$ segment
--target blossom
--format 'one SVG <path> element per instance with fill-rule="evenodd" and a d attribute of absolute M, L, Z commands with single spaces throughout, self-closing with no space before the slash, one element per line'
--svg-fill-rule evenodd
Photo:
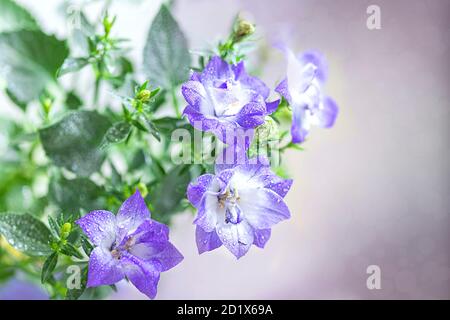
<path fill-rule="evenodd" d="M 183 256 L 169 241 L 169 230 L 167 226 L 151 219 L 146 205 L 140 193 L 137 191 L 121 205 L 117 216 L 108 211 L 100 210 L 93 211 L 76 221 L 95 246 L 90 256 L 89 263 L 87 287 L 93 287 L 104 285 L 111 285 L 125 278 L 125 277 L 135 285 L 137 289 L 149 297 L 154 298 L 157 292 L 157 286 L 161 272 L 169 270 L 181 262 Z"/>
<path fill-rule="evenodd" d="M 215 174 L 204 174 L 188 186 L 187 195 L 189 201 L 197 208 L 198 213 L 194 223 L 196 227 L 196 240 L 199 253 L 213 250 L 223 245 L 238 258 L 246 254 L 253 244 L 263 249 L 271 234 L 271 227 L 281 221 L 290 218 L 289 210 L 283 199 L 291 187 L 292 180 L 279 178 L 271 171 L 268 161 L 250 159 L 247 163 L 235 165 L 216 164 Z"/>
<path fill-rule="evenodd" d="M 263 124 L 265 116 L 273 112 L 277 107 L 280 101 L 266 102 L 270 92 L 269 88 L 259 79 L 246 74 L 243 61 L 234 66 L 229 64 L 217 56 L 213 56 L 202 73 L 194 72 L 189 81 L 182 85 L 182 93 L 188 104 L 183 113 L 194 127 L 199 130 L 212 132 L 220 139 L 226 143 L 226 134 L 234 134 L 236 128 L 251 129 Z"/>
<path fill-rule="evenodd" d="M 300 143 L 304 141 L 309 133 L 311 126 L 315 125 L 324 128 L 329 128 L 333 126 L 338 113 L 338 108 L 334 100 L 323 94 L 323 86 L 326 80 L 327 73 L 325 60 L 321 54 L 314 52 L 307 52 L 303 54 L 298 58 L 288 49 L 286 49 L 287 63 L 287 78 L 280 83 L 275 90 L 283 96 L 289 103 L 293 110 L 293 116 L 291 129 L 292 141 L 295 143 Z"/>

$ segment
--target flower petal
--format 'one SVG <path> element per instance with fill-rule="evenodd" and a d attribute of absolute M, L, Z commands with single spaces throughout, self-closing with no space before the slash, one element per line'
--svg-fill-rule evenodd
<path fill-rule="evenodd" d="M 182 94 L 187 102 L 192 106 L 194 106 L 198 107 L 205 100 L 206 92 L 204 87 L 202 83 L 198 81 L 188 81 L 182 85 L 181 90 Z M 197 108 L 195 109 L 199 110 L 201 109 Z"/>
<path fill-rule="evenodd" d="M 125 272 L 127 277 L 133 284 L 138 290 L 146 295 L 151 299 L 155 298 L 157 291 L 157 287 L 159 280 L 160 276 L 160 272 L 153 263 L 144 261 L 130 254 L 125 253 L 122 259 L 124 264 L 126 264 Z"/>
<path fill-rule="evenodd" d="M 211 232 L 205 232 L 200 226 L 196 226 L 196 241 L 199 254 L 201 254 L 205 252 L 214 250 L 222 245 L 222 243 L 217 234 L 215 230 Z"/>
<path fill-rule="evenodd" d="M 316 51 L 307 51 L 298 56 L 298 58 L 301 64 L 306 65 L 309 63 L 313 64 L 317 69 L 316 70 L 316 77 L 322 84 L 326 81 L 328 74 L 328 68 L 325 56 L 321 53 Z"/>
<path fill-rule="evenodd" d="M 109 247 L 113 244 L 116 238 L 116 218 L 114 214 L 108 211 L 102 210 L 97 210 L 89 213 L 83 217 L 77 220 L 76 222 L 92 242 L 95 246 Z"/>
<path fill-rule="evenodd" d="M 255 229 L 254 232 L 254 242 L 253 242 L 256 246 L 260 248 L 264 248 L 266 246 L 265 245 L 270 238 L 271 234 L 271 229 Z"/>
<path fill-rule="evenodd" d="M 304 142 L 306 138 L 309 133 L 309 123 L 307 123 L 307 119 L 305 115 L 302 107 L 296 104 L 292 106 L 293 110 L 293 114 L 291 130 L 292 142 L 295 143 L 300 143 Z"/>
<path fill-rule="evenodd" d="M 166 271 L 173 268 L 174 267 L 180 263 L 184 258 L 182 254 L 179 251 L 172 243 L 168 242 L 167 241 L 166 245 L 163 250 L 159 251 L 157 254 L 152 257 L 152 259 L 157 261 L 161 266 L 161 271 Z"/>
<path fill-rule="evenodd" d="M 219 238 L 222 242 L 225 247 L 239 259 L 241 257 L 247 253 L 253 243 L 254 239 L 254 231 L 252 227 L 244 220 L 237 224 L 228 223 L 222 222 L 218 225 L 217 229 L 217 233 Z"/>
<path fill-rule="evenodd" d="M 250 102 L 243 107 L 240 111 L 238 115 L 236 120 L 239 125 L 244 128 L 254 128 L 264 123 L 264 120 L 266 112 L 266 108 L 264 104 L 257 102 Z"/>
<path fill-rule="evenodd" d="M 135 242 L 136 243 L 140 243 L 144 242 L 146 243 L 163 244 L 168 241 L 169 237 L 169 229 L 166 225 L 151 219 L 147 219 L 132 233 L 127 236 L 122 243 L 125 243 L 128 238 L 133 237 Z"/>
<path fill-rule="evenodd" d="M 244 62 L 240 62 L 235 66 L 233 66 L 233 70 L 235 74 L 235 80 L 240 82 L 244 86 L 242 87 L 250 89 L 260 94 L 265 100 L 269 97 L 270 90 L 263 81 L 257 78 L 252 76 L 247 73 L 244 66 Z"/>
<path fill-rule="evenodd" d="M 247 189 L 240 189 L 239 192 L 240 198 L 239 205 L 244 214 L 245 219 L 249 222 L 250 225 L 257 229 L 266 229 L 270 228 L 277 223 L 290 217 L 290 213 L 287 206 L 279 195 L 271 190 L 262 188 L 260 189 L 253 189 L 249 188 Z"/>
<path fill-rule="evenodd" d="M 202 198 L 205 192 L 208 188 L 210 184 L 214 177 L 212 174 L 204 174 L 196 179 L 196 181 L 189 184 L 187 190 L 187 197 L 188 199 L 195 208 L 199 205 Z"/>
<path fill-rule="evenodd" d="M 121 265 L 119 261 L 113 257 L 110 251 L 101 247 L 96 247 L 92 252 L 89 261 L 87 287 L 94 287 L 104 285 L 110 285 L 116 283 L 124 278 L 124 273 Z"/>
<path fill-rule="evenodd" d="M 334 100 L 328 97 L 326 97 L 322 102 L 316 114 L 315 115 L 315 120 L 314 124 L 323 128 L 329 128 L 333 126 L 338 114 L 338 109 L 337 105 Z"/>
<path fill-rule="evenodd" d="M 291 103 L 291 97 L 289 93 L 288 81 L 287 79 L 283 79 L 278 85 L 275 90 L 277 92 L 282 96 L 289 102 L 287 103 Z"/>
<path fill-rule="evenodd" d="M 118 212 L 117 217 L 118 237 L 118 239 L 122 239 L 127 233 L 132 232 L 138 228 L 145 220 L 150 219 L 150 213 L 147 207 L 143 198 L 137 189 L 136 192 L 123 203 Z"/>
<path fill-rule="evenodd" d="M 232 71 L 230 65 L 219 57 L 217 56 L 212 57 L 203 71 L 201 77 L 202 82 L 213 82 L 217 80 L 224 80 L 232 78 L 234 76 Z"/>
<path fill-rule="evenodd" d="M 277 100 L 270 102 L 266 102 L 266 114 L 270 114 L 274 112 L 275 112 L 278 107 L 280 103 L 280 99 L 277 99 Z"/>
<path fill-rule="evenodd" d="M 216 195 L 207 194 L 203 198 L 199 207 L 198 208 L 198 213 L 196 218 L 193 223 L 203 228 L 206 232 L 210 232 L 214 230 L 217 224 L 217 215 L 224 216 L 225 214 L 224 208 L 221 208 L 219 205 L 218 199 Z"/>
<path fill-rule="evenodd" d="M 292 185 L 293 181 L 292 179 L 283 179 L 273 174 L 274 175 L 269 175 L 265 177 L 264 176 L 265 183 L 264 187 L 273 191 L 283 198 L 285 197 L 287 193 L 290 189 Z"/>

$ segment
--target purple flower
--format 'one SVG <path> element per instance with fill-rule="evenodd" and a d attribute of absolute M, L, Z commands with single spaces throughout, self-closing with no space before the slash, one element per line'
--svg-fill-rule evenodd
<path fill-rule="evenodd" d="M 183 256 L 169 241 L 169 230 L 167 226 L 151 219 L 146 205 L 140 193 L 136 190 L 136 193 L 126 200 L 121 206 L 117 215 L 107 211 L 99 210 L 91 212 L 76 222 L 96 247 L 91 253 L 89 264 L 87 287 L 93 287 L 113 284 L 127 277 L 136 287 L 140 291 L 153 299 L 157 292 L 157 286 L 161 272 L 169 270 L 181 262 Z"/>
<path fill-rule="evenodd" d="M 266 103 L 270 90 L 261 80 L 246 73 L 243 62 L 236 65 L 230 65 L 219 57 L 215 56 L 209 62 L 202 73 L 193 73 L 189 81 L 182 86 L 182 93 L 188 104 L 184 111 L 192 125 L 199 130 L 212 132 L 225 143 L 227 134 L 233 136 L 236 128 L 251 129 L 263 124 L 266 115 L 272 113 L 278 106 L 279 100 Z"/>
<path fill-rule="evenodd" d="M 199 253 L 213 250 L 223 245 L 238 258 L 246 254 L 253 244 L 263 249 L 271 234 L 271 227 L 277 223 L 290 217 L 290 212 L 283 199 L 291 187 L 292 180 L 286 180 L 277 176 L 271 171 L 267 160 L 263 161 L 252 159 L 243 164 L 235 165 L 216 165 L 216 174 L 206 174 L 198 177 L 196 181 L 188 186 L 187 194 L 189 201 L 197 208 L 198 213 L 194 223 L 196 227 L 196 240 Z"/>
<path fill-rule="evenodd" d="M 333 126 L 338 113 L 338 108 L 335 102 L 331 98 L 324 95 L 322 89 L 327 77 L 326 63 L 324 58 L 321 54 L 314 52 L 307 52 L 303 54 L 298 58 L 288 49 L 284 49 L 287 56 L 287 78 L 280 83 L 275 90 L 281 94 L 289 103 L 293 110 L 293 115 L 291 131 L 292 139 L 293 143 L 300 143 L 304 141 L 310 130 L 310 127 L 314 125 L 324 128 L 329 128 Z"/>

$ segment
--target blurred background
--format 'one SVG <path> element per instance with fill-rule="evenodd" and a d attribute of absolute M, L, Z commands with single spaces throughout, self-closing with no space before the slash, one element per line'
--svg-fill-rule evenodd
<path fill-rule="evenodd" d="M 269 45 L 282 37 L 296 51 L 314 49 L 325 53 L 329 63 L 329 79 L 325 91 L 339 103 L 340 111 L 335 127 L 330 130 L 314 130 L 305 146 L 306 151 L 287 153 L 287 164 L 295 184 L 286 198 L 293 218 L 272 228 L 272 237 L 263 251 L 255 247 L 239 261 L 223 248 L 199 256 L 195 244 L 195 231 L 192 213 L 178 215 L 171 230 L 171 240 L 185 256 L 184 262 L 175 268 L 162 274 L 157 299 L 375 299 L 450 298 L 450 200 L 449 129 L 450 117 L 449 58 L 450 4 L 449 0 L 279 0 L 176 0 L 173 12 L 188 38 L 192 50 L 208 49 L 218 40 L 226 37 L 234 17 L 239 11 L 255 23 L 261 40 L 260 49 L 251 56 L 254 61 L 264 59 L 265 65 L 260 76 L 272 89 L 286 72 L 282 55 Z M 130 39 L 131 56 L 139 69 L 148 28 L 162 1 L 113 1 L 109 13 L 118 15 L 115 34 Z M 67 31 L 59 0 L 34 1 L 22 0 L 18 1 L 32 12 L 46 31 L 63 36 Z M 381 30 L 367 29 L 367 6 L 377 4 L 381 10 Z M 381 290 L 368 290 L 366 268 L 375 264 L 381 269 Z M 138 299 L 146 297 L 124 281 L 111 299 Z M 91 5 L 93 13 L 101 4 L 97 1 Z M 4 96 L 0 96 L 1 104 L 8 103 Z M 24 284 L 15 284 L 13 291 Z"/>

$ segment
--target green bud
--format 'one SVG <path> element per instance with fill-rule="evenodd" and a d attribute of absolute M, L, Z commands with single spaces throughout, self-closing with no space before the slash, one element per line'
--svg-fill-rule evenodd
<path fill-rule="evenodd" d="M 49 113 L 52 106 L 52 100 L 49 98 L 44 98 L 42 102 L 42 106 L 46 114 L 48 114 Z"/>
<path fill-rule="evenodd" d="M 108 15 L 105 15 L 102 22 L 103 24 L 105 35 L 106 36 L 108 36 L 115 22 L 116 17 L 115 16 L 112 20 Z"/>
<path fill-rule="evenodd" d="M 144 89 L 137 94 L 136 98 L 142 102 L 144 103 L 149 101 L 149 100 L 151 96 L 151 91 L 146 89 Z"/>
<path fill-rule="evenodd" d="M 140 182 L 139 182 L 137 186 L 138 189 L 142 196 L 143 197 L 145 198 L 148 194 L 148 190 L 146 185 L 144 183 Z"/>
<path fill-rule="evenodd" d="M 62 227 L 61 228 L 61 238 L 65 239 L 66 238 L 68 237 L 72 229 L 72 227 L 71 223 L 64 223 Z"/>
<path fill-rule="evenodd" d="M 245 38 L 245 37 L 249 36 L 255 32 L 255 25 L 245 20 L 239 19 L 237 22 L 234 33 L 234 42 L 238 42 Z"/>

